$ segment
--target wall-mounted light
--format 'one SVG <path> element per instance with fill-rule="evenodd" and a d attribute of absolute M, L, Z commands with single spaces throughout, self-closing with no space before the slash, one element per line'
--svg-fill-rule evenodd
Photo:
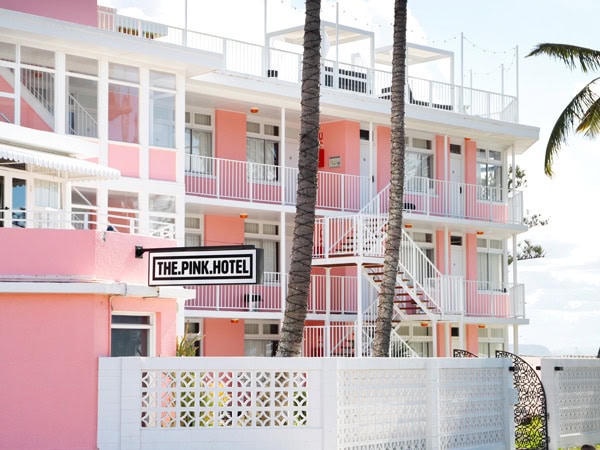
<path fill-rule="evenodd" d="M 250 110 L 251 113 L 253 114 L 257 114 L 259 112 L 259 108 L 255 107 L 251 107 Z"/>
<path fill-rule="evenodd" d="M 484 231 L 479 230 L 475 232 L 477 233 L 476 234 L 479 236 L 484 235 Z"/>
<path fill-rule="evenodd" d="M 234 324 L 235 324 L 239 323 L 239 319 L 235 318 L 231 319 L 230 318 L 230 322 Z"/>
<path fill-rule="evenodd" d="M 403 226 L 408 229 L 409 229 L 413 227 L 413 225 L 409 223 L 407 223 Z"/>
<path fill-rule="evenodd" d="M 426 327 L 430 324 L 427 322 L 421 322 L 420 325 L 422 327 Z"/>
<path fill-rule="evenodd" d="M 479 324 L 478 327 L 480 329 L 485 329 L 486 327 L 487 326 L 483 324 Z"/>
<path fill-rule="evenodd" d="M 248 217 L 248 213 L 247 213 L 243 212 L 245 213 L 240 213 L 239 217 L 242 219 L 247 219 Z"/>

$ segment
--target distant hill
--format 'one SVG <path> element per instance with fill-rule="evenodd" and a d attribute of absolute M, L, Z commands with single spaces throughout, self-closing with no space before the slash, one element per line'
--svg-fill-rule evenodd
<path fill-rule="evenodd" d="M 557 356 L 546 347 L 542 345 L 523 344 L 525 345 L 519 345 L 519 354 L 523 356 L 535 356 L 540 357 Z M 509 351 L 512 352 L 514 351 L 512 345 L 509 346 Z"/>
<path fill-rule="evenodd" d="M 545 357 L 549 357 L 553 356 L 557 357 L 564 356 L 579 356 L 596 357 L 598 353 L 598 349 L 589 347 L 576 347 L 553 349 L 551 350 L 542 345 L 527 344 L 519 345 L 519 354 L 523 356 Z M 513 346 L 510 345 L 509 351 L 513 352 Z"/>

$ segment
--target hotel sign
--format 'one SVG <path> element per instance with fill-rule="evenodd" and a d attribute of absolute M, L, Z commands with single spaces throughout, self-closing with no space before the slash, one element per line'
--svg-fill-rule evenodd
<path fill-rule="evenodd" d="M 252 246 L 227 246 L 225 247 L 204 247 L 170 248 L 136 250 L 136 254 L 147 251 L 149 255 L 149 286 L 175 286 L 217 284 L 258 284 L 262 282 L 263 268 L 263 251 Z"/>

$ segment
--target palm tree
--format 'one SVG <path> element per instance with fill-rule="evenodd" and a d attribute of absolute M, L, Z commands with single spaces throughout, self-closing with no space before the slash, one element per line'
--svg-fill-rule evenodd
<path fill-rule="evenodd" d="M 300 140 L 298 170 L 297 201 L 285 312 L 277 355 L 287 357 L 300 356 L 307 308 L 311 270 L 317 187 L 317 180 L 320 89 L 320 0 L 306 0 L 302 72 Z"/>
<path fill-rule="evenodd" d="M 554 158 L 573 130 L 577 133 L 583 133 L 584 136 L 592 138 L 596 137 L 600 131 L 600 98 L 594 90 L 600 78 L 596 77 L 577 93 L 560 114 L 551 132 L 546 148 L 544 164 L 544 173 L 550 177 L 554 174 L 552 169 Z M 543 43 L 535 47 L 526 57 L 546 55 L 563 62 L 570 70 L 579 69 L 586 73 L 600 70 L 600 51 L 571 45 L 550 43 Z"/>
<path fill-rule="evenodd" d="M 397 275 L 402 228 L 405 142 L 404 118 L 405 110 L 405 87 L 406 75 L 405 71 L 406 45 L 407 0 L 395 0 L 394 11 L 391 104 L 391 163 L 390 196 L 388 224 L 384 260 L 384 275 L 378 299 L 378 311 L 373 348 L 373 356 L 384 357 L 389 356 L 390 337 L 391 333 L 395 292 Z"/>

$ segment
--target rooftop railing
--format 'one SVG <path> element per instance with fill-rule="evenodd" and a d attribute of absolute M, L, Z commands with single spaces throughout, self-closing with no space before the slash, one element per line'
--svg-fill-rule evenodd
<path fill-rule="evenodd" d="M 257 76 L 274 78 L 293 83 L 301 83 L 302 55 L 294 52 L 273 48 L 184 29 L 154 22 L 120 15 L 110 8 L 98 8 L 98 28 L 126 34 L 132 37 L 188 47 L 193 49 L 220 54 L 224 57 L 225 70 Z M 414 105 L 514 123 L 518 122 L 518 114 L 517 97 L 409 76 L 407 76 L 406 102 Z M 323 59 L 321 68 L 322 86 L 326 89 L 335 89 L 383 99 L 390 99 L 391 70 L 382 70 Z"/>

